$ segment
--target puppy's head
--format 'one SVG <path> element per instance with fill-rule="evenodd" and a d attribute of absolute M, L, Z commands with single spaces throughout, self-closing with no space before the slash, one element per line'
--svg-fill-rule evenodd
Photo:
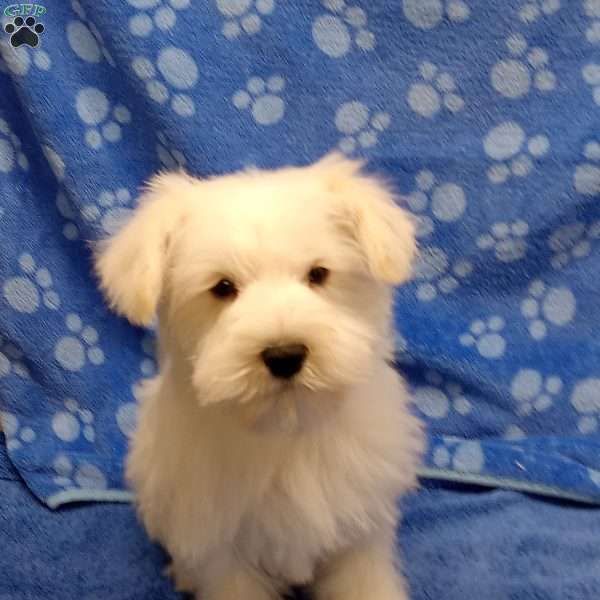
<path fill-rule="evenodd" d="M 113 308 L 136 324 L 148 324 L 159 312 L 165 352 L 186 365 L 201 405 L 223 402 L 260 403 L 339 390 L 358 382 L 386 349 L 392 285 L 406 281 L 415 249 L 413 227 L 403 211 L 396 206 L 388 189 L 378 180 L 361 172 L 360 164 L 334 154 L 309 167 L 240 173 L 201 181 L 182 174 L 160 175 L 154 178 L 129 224 L 100 246 L 95 262 L 102 286 Z"/>

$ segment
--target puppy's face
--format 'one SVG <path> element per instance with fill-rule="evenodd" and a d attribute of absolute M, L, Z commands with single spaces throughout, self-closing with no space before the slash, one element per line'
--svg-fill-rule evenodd
<path fill-rule="evenodd" d="M 113 306 L 135 323 L 147 323 L 158 309 L 166 344 L 191 368 L 191 378 L 201 405 L 229 402 L 264 406 L 283 399 L 341 390 L 367 375 L 373 361 L 386 347 L 391 285 L 406 280 L 414 250 L 413 227 L 379 182 L 359 173 L 359 164 L 337 157 L 329 157 L 310 167 L 238 174 L 202 181 L 174 173 L 157 177 L 131 222 L 103 246 L 96 261 L 102 284 Z"/>

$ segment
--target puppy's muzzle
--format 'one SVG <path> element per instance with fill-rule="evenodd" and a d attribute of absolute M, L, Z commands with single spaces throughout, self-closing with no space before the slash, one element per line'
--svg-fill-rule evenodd
<path fill-rule="evenodd" d="M 305 345 L 299 344 L 292 344 L 290 345 L 275 346 L 266 348 L 261 354 L 262 359 L 272 375 L 278 378 L 289 379 L 298 373 L 302 368 L 309 350 Z"/>

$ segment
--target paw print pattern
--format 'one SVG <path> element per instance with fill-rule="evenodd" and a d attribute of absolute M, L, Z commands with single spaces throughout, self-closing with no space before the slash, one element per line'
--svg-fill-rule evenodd
<path fill-rule="evenodd" d="M 131 113 L 122 103 L 111 107 L 111 103 L 105 93 L 95 87 L 86 87 L 78 92 L 76 98 L 76 110 L 79 117 L 84 124 L 88 126 L 85 133 L 85 142 L 90 148 L 97 150 L 102 146 L 104 141 L 115 143 L 122 139 L 122 126 L 131 122 Z"/>
<path fill-rule="evenodd" d="M 85 366 L 87 361 L 94 365 L 99 365 L 104 363 L 105 357 L 103 352 L 98 345 L 98 334 L 95 328 L 84 325 L 80 317 L 77 314 L 71 313 L 66 316 L 65 322 L 67 327 L 71 334 L 61 337 L 57 342 L 54 349 L 54 357 L 61 367 L 66 370 L 74 372 L 82 370 Z"/>
<path fill-rule="evenodd" d="M 181 151 L 174 147 L 164 132 L 158 132 L 157 134 L 156 151 L 162 166 L 169 170 L 186 167 L 187 161 L 184 155 Z"/>
<path fill-rule="evenodd" d="M 587 161 L 578 165 L 575 170 L 574 177 L 574 187 L 578 193 L 587 196 L 600 196 L 600 143 L 594 141 L 586 144 L 583 153 Z"/>
<path fill-rule="evenodd" d="M 275 0 L 216 0 L 217 9 L 226 19 L 222 27 L 222 33 L 228 39 L 235 39 L 244 33 L 248 35 L 253 35 L 259 32 L 262 26 L 262 18 L 272 13 L 275 8 Z"/>
<path fill-rule="evenodd" d="M 590 21 L 589 25 L 586 31 L 586 37 L 589 42 L 593 44 L 600 44 L 600 2 L 597 0 L 583 0 L 583 6 L 584 12 Z"/>
<path fill-rule="evenodd" d="M 104 190 L 100 193 L 95 204 L 88 204 L 82 208 L 81 213 L 84 220 L 89 223 L 95 225 L 100 226 L 104 232 L 109 235 L 114 234 L 130 216 L 132 211 L 132 198 L 130 192 L 124 188 L 119 188 L 113 191 Z"/>
<path fill-rule="evenodd" d="M 0 173 L 8 173 L 14 170 L 20 169 L 26 172 L 29 168 L 29 162 L 22 150 L 20 138 L 12 131 L 7 121 L 0 117 Z"/>
<path fill-rule="evenodd" d="M 339 58 L 349 53 L 353 47 L 353 43 L 360 49 L 364 51 L 371 51 L 375 46 L 376 39 L 374 34 L 367 29 L 367 14 L 363 9 L 357 6 L 347 6 L 344 0 L 322 0 L 323 6 L 330 11 L 330 14 L 318 16 L 312 24 L 312 37 L 317 47 L 324 53 L 333 58 Z"/>
<path fill-rule="evenodd" d="M 468 332 L 463 334 L 459 337 L 460 344 L 466 347 L 475 347 L 480 355 L 485 358 L 493 359 L 497 359 L 504 355 L 506 348 L 506 342 L 501 333 L 505 327 L 505 320 L 496 314 L 485 321 L 481 319 L 474 320 L 470 325 Z"/>
<path fill-rule="evenodd" d="M 52 418 L 52 429 L 57 438 L 65 442 L 73 442 L 79 439 L 82 432 L 85 439 L 89 442 L 93 443 L 95 439 L 95 431 L 93 426 L 94 418 L 93 413 L 88 409 L 84 409 L 80 408 L 76 400 L 67 397 L 64 402 L 64 410 L 55 413 Z"/>
<path fill-rule="evenodd" d="M 55 203 L 58 211 L 63 217 L 67 221 L 63 227 L 62 232 L 65 238 L 72 241 L 78 239 L 80 234 L 79 229 L 75 222 L 77 218 L 77 213 L 72 203 L 67 195 L 62 189 L 57 194 Z"/>
<path fill-rule="evenodd" d="M 46 267 L 38 267 L 31 253 L 22 253 L 18 260 L 19 269 L 22 274 L 11 277 L 4 282 L 2 290 L 4 298 L 11 308 L 20 313 L 31 314 L 35 313 L 42 303 L 48 308 L 52 310 L 58 309 L 60 305 L 60 297 L 54 289 L 52 276 Z"/>
<path fill-rule="evenodd" d="M 446 16 L 452 23 L 460 23 L 466 21 L 470 16 L 470 9 L 466 2 L 462 0 L 403 0 L 402 4 L 405 16 L 412 25 L 423 30 L 430 30 L 438 26 Z"/>
<path fill-rule="evenodd" d="M 129 19 L 129 31 L 134 35 L 140 37 L 146 37 L 153 31 L 155 27 L 163 31 L 171 30 L 175 25 L 177 18 L 176 11 L 180 11 L 186 9 L 190 6 L 190 0 L 171 0 L 167 3 L 162 0 L 127 0 L 127 3 L 140 11 Z"/>
<path fill-rule="evenodd" d="M 488 179 L 495 184 L 505 183 L 510 176 L 525 177 L 531 172 L 534 166 L 534 159 L 544 156 L 550 148 L 550 143 L 546 135 L 535 135 L 528 140 L 524 130 L 520 125 L 512 121 L 507 121 L 491 129 L 483 140 L 484 152 L 495 162 L 487 171 Z"/>
<path fill-rule="evenodd" d="M 419 69 L 422 80 L 410 86 L 407 96 L 407 101 L 411 109 L 416 113 L 425 118 L 433 118 L 444 107 L 453 114 L 462 110 L 465 104 L 463 99 L 456 91 L 456 84 L 454 78 L 447 72 L 442 71 L 435 65 L 429 62 L 425 62 L 420 65 Z"/>
<path fill-rule="evenodd" d="M 548 288 L 541 279 L 536 279 L 529 285 L 527 297 L 521 302 L 521 313 L 528 321 L 528 331 L 533 339 L 538 340 L 545 338 L 550 324 L 560 327 L 565 326 L 573 320 L 576 312 L 576 300 L 572 292 L 566 286 Z"/>
<path fill-rule="evenodd" d="M 575 386 L 572 392 L 570 399 L 571 404 L 579 415 L 578 426 L 580 433 L 585 434 L 595 433 L 598 429 L 598 421 L 600 417 L 600 378 L 592 378 L 581 379 Z"/>
<path fill-rule="evenodd" d="M 99 490 L 107 488 L 107 481 L 105 476 L 98 467 L 90 463 L 83 461 L 75 468 L 71 459 L 64 454 L 60 454 L 53 460 L 53 468 L 55 475 L 53 479 L 55 484 L 66 489 L 71 489 L 77 487 L 85 489 L 90 489 Z"/>
<path fill-rule="evenodd" d="M 171 108 L 177 115 L 188 118 L 194 115 L 196 111 L 195 104 L 191 96 L 178 92 L 192 89 L 198 82 L 199 73 L 196 63 L 189 53 L 177 47 L 171 46 L 159 50 L 156 61 L 156 67 L 149 59 L 139 55 L 133 59 L 131 65 L 134 72 L 145 84 L 146 91 L 149 98 L 158 104 L 163 105 L 169 102 Z"/>
<path fill-rule="evenodd" d="M 511 223 L 499 222 L 492 225 L 490 232 L 478 237 L 476 241 L 477 247 L 483 250 L 489 250 L 493 249 L 496 259 L 506 263 L 516 261 L 521 259 L 525 256 L 527 249 L 527 243 L 525 239 L 529 231 L 529 225 L 524 221 L 518 220 Z"/>
<path fill-rule="evenodd" d="M 476 441 L 465 441 L 459 438 L 448 436 L 444 438 L 444 444 L 439 445 L 433 452 L 433 463 L 440 468 L 447 468 L 451 467 L 456 471 L 468 473 L 479 473 L 483 470 L 485 463 L 485 457 L 480 443 Z"/>
<path fill-rule="evenodd" d="M 560 8 L 561 4 L 560 0 L 527 0 L 521 7 L 518 12 L 518 15 L 521 21 L 525 23 L 533 23 L 542 17 L 551 15 L 557 12 Z"/>
<path fill-rule="evenodd" d="M 116 422 L 119 429 L 124 436 L 128 438 L 134 433 L 137 424 L 138 408 L 138 404 L 135 402 L 128 402 L 121 405 L 116 412 L 115 415 Z M 135 383 L 132 387 L 132 392 L 139 404 L 139 385 Z"/>
<path fill-rule="evenodd" d="M 12 373 L 22 378 L 30 378 L 29 371 L 22 360 L 24 355 L 22 351 L 14 345 L 0 336 L 0 378 L 8 376 Z"/>
<path fill-rule="evenodd" d="M 285 86 L 285 79 L 279 75 L 274 75 L 265 80 L 259 77 L 252 77 L 247 81 L 246 90 L 239 90 L 235 92 L 232 99 L 233 105 L 239 110 L 244 110 L 249 109 L 256 123 L 260 125 L 272 125 L 278 122 L 283 118 L 285 110 L 285 103 L 280 96 Z"/>
<path fill-rule="evenodd" d="M 416 296 L 419 301 L 426 302 L 432 301 L 440 294 L 450 294 L 460 286 L 460 282 L 468 277 L 472 272 L 473 268 L 472 263 L 464 259 L 459 259 L 452 263 L 444 251 L 437 247 L 425 247 L 420 253 L 415 265 L 413 278 L 417 281 Z"/>
<path fill-rule="evenodd" d="M 0 428 L 4 433 L 6 437 L 6 446 L 9 451 L 19 450 L 24 444 L 34 442 L 37 436 L 33 429 L 29 427 L 20 427 L 18 419 L 14 414 L 8 412 L 0 411 Z"/>
<path fill-rule="evenodd" d="M 548 53 L 540 47 L 535 47 L 528 50 L 527 40 L 520 34 L 512 34 L 506 41 L 506 45 L 512 57 L 508 59 L 503 59 L 494 65 L 490 75 L 493 88 L 504 97 L 512 99 L 520 98 L 528 93 L 532 85 L 541 92 L 549 92 L 556 88 L 556 76 L 548 67 Z"/>
<path fill-rule="evenodd" d="M 379 134 L 389 127 L 391 120 L 389 113 L 381 111 L 376 112 L 372 115 L 366 105 L 358 101 L 345 102 L 337 108 L 335 119 L 335 124 L 338 131 L 344 136 L 338 144 L 339 149 L 346 154 L 350 154 L 359 146 L 364 149 L 372 147 L 377 144 Z"/>
<path fill-rule="evenodd" d="M 520 416 L 527 416 L 535 412 L 543 412 L 548 410 L 552 405 L 554 401 L 554 397 L 562 390 L 563 384 L 561 379 L 556 376 L 550 376 L 544 377 L 539 371 L 532 369 L 520 369 L 511 382 L 511 394 L 517 403 L 516 413 Z"/>
<path fill-rule="evenodd" d="M 416 190 L 406 197 L 406 204 L 417 220 L 417 237 L 421 238 L 429 235 L 435 230 L 434 219 L 444 222 L 453 222 L 458 220 L 464 213 L 466 206 L 466 197 L 462 187 L 454 183 L 445 183 L 436 185 L 434 174 L 428 170 L 422 170 L 415 176 Z M 424 214 L 425 211 L 432 215 Z"/>
<path fill-rule="evenodd" d="M 466 415 L 471 412 L 472 406 L 468 399 L 464 396 L 462 387 L 459 383 L 446 382 L 441 374 L 436 371 L 429 371 L 425 373 L 425 380 L 430 385 L 425 385 L 416 387 L 413 392 L 413 400 L 417 408 L 426 416 L 433 419 L 439 419 L 447 417 L 452 408 L 461 415 Z"/>
<path fill-rule="evenodd" d="M 85 11 L 78 0 L 73 0 L 71 5 L 79 20 L 71 20 L 67 25 L 66 30 L 68 43 L 75 54 L 81 59 L 90 63 L 99 63 L 104 59 L 111 66 L 115 68 L 116 64 L 105 44 L 101 34 L 93 22 L 88 19 Z"/>
<path fill-rule="evenodd" d="M 44 50 L 38 47 L 34 50 L 25 44 L 17 48 L 13 47 L 8 39 L 0 39 L 0 72 L 7 73 L 18 76 L 24 76 L 28 75 L 32 66 L 41 71 L 47 71 L 52 67 L 52 62 L 49 54 Z"/>
<path fill-rule="evenodd" d="M 550 248 L 554 253 L 551 260 L 551 264 L 554 269 L 562 269 L 568 265 L 574 260 L 588 256 L 590 254 L 593 242 L 600 239 L 600 219 L 595 222 L 588 224 L 581 222 L 577 222 L 559 227 L 548 239 L 548 244 Z"/>
<path fill-rule="evenodd" d="M 43 24 L 36 21 L 35 17 L 30 16 L 25 19 L 18 15 L 13 21 L 6 24 L 4 28 L 5 32 L 10 35 L 10 43 L 13 48 L 17 48 L 24 45 L 34 48 L 38 46 L 40 41 L 40 35 L 44 32 L 45 28 Z"/>
<path fill-rule="evenodd" d="M 582 68 L 582 74 L 583 78 L 588 85 L 592 87 L 593 98 L 596 105 L 600 106 L 600 64 L 596 63 L 589 63 Z"/>

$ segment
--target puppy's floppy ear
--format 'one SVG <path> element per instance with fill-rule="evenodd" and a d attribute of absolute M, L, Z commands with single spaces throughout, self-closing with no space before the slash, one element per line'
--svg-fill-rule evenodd
<path fill-rule="evenodd" d="M 361 249 L 365 257 L 369 268 L 374 277 L 387 283 L 396 285 L 405 282 L 409 277 L 413 260 L 416 253 L 415 228 L 407 213 L 395 203 L 393 194 L 385 184 L 375 177 L 361 172 L 363 162 L 348 159 L 340 154 L 330 154 L 315 165 L 324 179 L 328 189 L 335 197 L 336 214 L 344 228 Z"/>
<path fill-rule="evenodd" d="M 95 267 L 103 290 L 112 308 L 133 323 L 139 325 L 149 325 L 153 320 L 162 291 L 167 261 L 168 238 L 183 218 L 188 195 L 195 180 L 183 173 L 166 173 L 154 176 L 149 182 L 138 207 L 129 221 L 112 237 L 99 243 L 95 249 Z"/>

